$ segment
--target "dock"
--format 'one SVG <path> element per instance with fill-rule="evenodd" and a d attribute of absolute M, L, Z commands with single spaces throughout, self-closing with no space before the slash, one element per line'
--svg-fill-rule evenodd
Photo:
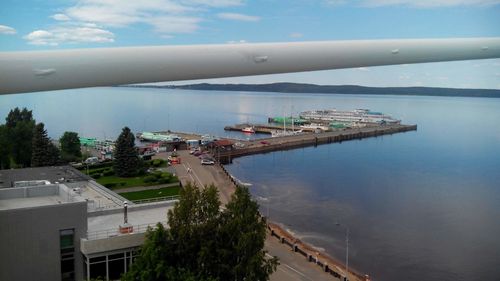
<path fill-rule="evenodd" d="M 235 124 L 237 125 L 230 126 L 226 126 L 225 125 L 224 130 L 229 131 L 237 131 L 241 132 L 243 128 L 250 127 L 252 127 L 256 133 L 270 134 L 274 131 L 284 131 L 283 126 L 274 125 L 270 124 Z M 305 132 L 313 132 L 314 130 L 315 129 L 307 128 L 300 128 L 299 126 L 295 126 L 293 131 L 297 131 L 301 130 Z M 291 131 L 292 129 L 291 125 L 289 125 L 286 129 L 287 131 Z"/>
<path fill-rule="evenodd" d="M 220 163 L 225 164 L 231 163 L 232 159 L 243 156 L 265 153 L 276 151 L 293 149 L 302 147 L 315 146 L 323 144 L 333 143 L 379 136 L 417 130 L 417 125 L 410 125 L 393 124 L 389 125 L 384 125 L 373 127 L 347 129 L 329 132 L 319 133 L 310 133 L 272 138 L 268 138 L 245 141 L 239 141 L 239 145 L 231 149 L 219 149 L 213 152 L 214 156 Z"/>

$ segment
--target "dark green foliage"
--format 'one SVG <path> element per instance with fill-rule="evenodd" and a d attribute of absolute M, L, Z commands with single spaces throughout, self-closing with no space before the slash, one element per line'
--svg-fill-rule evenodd
<path fill-rule="evenodd" d="M 105 176 L 110 176 L 114 175 L 114 171 L 111 169 L 107 169 L 103 171 L 102 175 Z"/>
<path fill-rule="evenodd" d="M 8 133 L 8 129 L 6 125 L 0 125 L 0 169 L 9 169 L 11 160 L 10 159 L 11 148 L 11 144 L 9 141 Z"/>
<path fill-rule="evenodd" d="M 117 186 L 119 184 L 115 182 L 111 182 L 109 183 L 105 183 L 104 186 L 111 189 Z"/>
<path fill-rule="evenodd" d="M 48 136 L 43 123 L 40 123 L 35 126 L 33 133 L 32 146 L 32 155 L 31 164 L 33 167 L 46 166 L 56 165 L 59 161 L 59 151 L 57 147 L 53 144 Z"/>
<path fill-rule="evenodd" d="M 116 145 L 114 153 L 114 170 L 117 176 L 122 177 L 128 177 L 135 176 L 140 168 L 141 164 L 134 142 L 135 138 L 134 136 L 128 127 L 124 127 L 120 135 L 116 141 Z"/>
<path fill-rule="evenodd" d="M 147 175 L 149 176 L 144 177 L 143 181 L 145 182 L 143 183 L 151 183 L 156 181 L 157 180 L 155 176 L 151 175 Z"/>
<path fill-rule="evenodd" d="M 9 156 L 16 166 L 21 167 L 29 167 L 31 163 L 32 154 L 31 156 L 33 132 L 35 125 L 35 120 L 33 119 L 32 112 L 24 108 L 21 110 L 16 107 L 15 109 L 11 110 L 6 118 L 6 130 L 5 134 L 9 143 L 8 150 L 9 148 Z"/>
<path fill-rule="evenodd" d="M 123 280 L 268 280 L 271 273 L 275 270 L 278 263 L 277 258 L 269 259 L 265 258 L 264 244 L 266 227 L 258 212 L 258 206 L 251 198 L 247 188 L 238 187 L 225 211 L 221 212 L 217 189 L 213 185 L 202 190 L 188 184 L 180 193 L 180 200 L 173 209 L 168 212 L 169 230 L 158 225 L 157 229 L 148 231 L 146 240 L 138 257 Z"/>
<path fill-rule="evenodd" d="M 82 156 L 80 144 L 78 133 L 74 132 L 65 132 L 61 138 L 59 140 L 61 148 L 61 151 L 62 159 L 67 162 L 74 162 L 78 161 L 82 159 Z"/>

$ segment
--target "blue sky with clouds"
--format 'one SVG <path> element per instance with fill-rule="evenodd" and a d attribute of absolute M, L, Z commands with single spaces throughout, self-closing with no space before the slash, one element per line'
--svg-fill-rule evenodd
<path fill-rule="evenodd" d="M 242 42 L 273 42 L 365 39 L 410 38 L 495 37 L 500 37 L 500 0 L 328 0 L 145 0 L 141 1 L 107 0 L 85 0 L 75 1 L 53 0 L 31 0 L 24 1 L 2 0 L 0 4 L 0 51 L 43 50 L 78 48 L 135 46 L 142 45 L 235 43 Z M 262 83 L 286 81 L 327 84 L 355 84 L 375 86 L 423 86 L 485 88 L 500 88 L 500 60 L 471 61 L 376 67 L 288 74 L 205 80 L 210 82 L 237 83 Z"/>

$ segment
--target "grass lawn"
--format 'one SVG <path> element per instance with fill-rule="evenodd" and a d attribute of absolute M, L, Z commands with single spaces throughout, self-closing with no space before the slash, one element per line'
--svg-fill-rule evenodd
<path fill-rule="evenodd" d="M 137 200 L 155 198 L 169 196 L 178 195 L 179 193 L 180 187 L 168 187 L 159 189 L 151 190 L 146 190 L 142 191 L 130 192 L 121 193 L 119 194 L 129 200 Z"/>
<path fill-rule="evenodd" d="M 127 178 L 124 178 L 116 176 L 104 176 L 106 177 L 101 177 L 96 180 L 99 184 L 106 186 L 106 184 L 113 183 L 124 183 L 126 184 L 110 188 L 111 189 L 117 189 L 130 187 L 139 186 L 143 186 L 150 185 L 145 183 L 144 184 L 143 178 L 144 180 L 144 176 L 140 176 Z"/>

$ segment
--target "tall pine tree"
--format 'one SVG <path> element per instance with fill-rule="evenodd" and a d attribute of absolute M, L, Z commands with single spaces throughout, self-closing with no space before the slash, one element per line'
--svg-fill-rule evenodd
<path fill-rule="evenodd" d="M 34 167 L 46 166 L 50 166 L 58 164 L 59 158 L 59 151 L 57 147 L 53 144 L 48 136 L 47 132 L 44 127 L 44 123 L 40 123 L 35 126 L 33 133 L 32 146 L 32 154 L 31 165 Z"/>
<path fill-rule="evenodd" d="M 33 132 L 35 125 L 35 121 L 33 118 L 32 111 L 23 108 L 22 110 L 16 107 L 15 109 L 11 110 L 6 118 L 6 125 L 7 130 L 6 134 L 10 144 L 9 151 L 10 149 L 10 157 L 17 166 L 22 167 L 29 167 L 31 163 L 32 154 L 31 156 Z"/>
<path fill-rule="evenodd" d="M 137 149 L 135 147 L 135 138 L 134 136 L 128 127 L 124 127 L 115 144 L 114 157 L 114 170 L 116 175 L 122 177 L 128 177 L 135 176 L 138 172 L 141 163 L 139 158 Z"/>

